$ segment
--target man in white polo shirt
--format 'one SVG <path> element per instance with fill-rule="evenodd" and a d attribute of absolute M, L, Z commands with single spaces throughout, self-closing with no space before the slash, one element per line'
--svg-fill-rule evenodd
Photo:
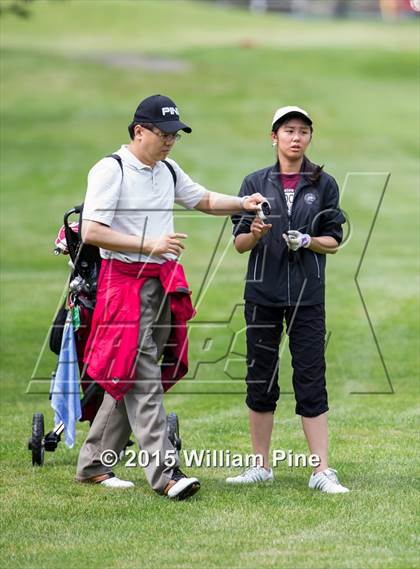
<path fill-rule="evenodd" d="M 173 209 L 174 203 L 215 215 L 227 215 L 244 211 L 256 211 L 264 198 L 259 194 L 239 198 L 208 191 L 189 177 L 175 161 L 166 159 L 181 131 L 190 133 L 192 129 L 180 121 L 178 109 L 172 100 L 162 95 L 153 95 L 140 102 L 129 128 L 130 143 L 121 147 L 114 155 L 101 160 L 90 170 L 83 214 L 82 238 L 84 242 L 98 246 L 104 260 L 102 269 L 111 262 L 127 269 L 142 270 L 172 262 L 177 259 L 184 249 L 185 234 L 174 232 Z M 140 291 L 140 313 L 138 333 L 138 356 L 135 363 L 135 383 L 117 400 L 107 391 L 79 455 L 76 479 L 81 482 L 92 482 L 113 488 L 130 488 L 133 483 L 117 478 L 103 459 L 103 452 L 109 449 L 117 454 L 122 450 L 132 431 L 142 451 L 155 459 L 150 461 L 145 468 L 146 479 L 157 493 L 173 498 L 183 499 L 193 495 L 200 487 L 198 479 L 184 475 L 180 470 L 177 460 L 173 461 L 174 449 L 167 436 L 166 417 L 162 401 L 163 391 L 159 361 L 168 338 L 171 319 L 171 308 L 160 278 L 147 278 Z M 156 460 L 156 456 L 172 456 L 168 464 Z"/>

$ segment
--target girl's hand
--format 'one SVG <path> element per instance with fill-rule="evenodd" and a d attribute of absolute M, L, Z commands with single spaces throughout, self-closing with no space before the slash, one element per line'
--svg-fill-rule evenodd
<path fill-rule="evenodd" d="M 254 238 L 258 241 L 272 228 L 272 224 L 265 224 L 262 220 L 257 217 L 255 217 L 251 225 L 251 232 Z"/>

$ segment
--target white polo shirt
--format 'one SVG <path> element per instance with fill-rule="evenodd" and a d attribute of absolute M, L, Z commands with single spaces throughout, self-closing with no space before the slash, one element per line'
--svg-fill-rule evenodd
<path fill-rule="evenodd" d="M 83 212 L 83 220 L 91 220 L 102 223 L 121 233 L 140 236 L 142 239 L 155 238 L 174 232 L 173 207 L 175 202 L 191 210 L 201 200 L 206 191 L 204 187 L 194 182 L 178 165 L 175 161 L 168 159 L 175 171 L 177 180 L 175 188 L 172 175 L 168 167 L 161 160 L 152 167 L 143 164 L 129 151 L 127 145 L 123 145 L 116 153 L 121 157 L 123 165 L 123 176 L 119 164 L 113 157 L 102 158 L 89 172 L 87 190 Z M 167 259 L 175 259 L 174 255 L 168 254 L 163 258 L 144 255 L 125 251 L 117 252 L 100 248 L 101 257 L 105 259 L 117 259 L 124 262 L 151 262 L 162 263 Z"/>

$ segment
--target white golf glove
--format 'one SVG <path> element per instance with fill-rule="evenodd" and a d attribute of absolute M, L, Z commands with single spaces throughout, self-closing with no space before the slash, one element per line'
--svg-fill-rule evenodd
<path fill-rule="evenodd" d="M 311 242 L 311 238 L 308 234 L 304 234 L 297 230 L 290 230 L 282 235 L 287 245 L 292 251 L 296 251 L 302 247 L 307 248 Z"/>

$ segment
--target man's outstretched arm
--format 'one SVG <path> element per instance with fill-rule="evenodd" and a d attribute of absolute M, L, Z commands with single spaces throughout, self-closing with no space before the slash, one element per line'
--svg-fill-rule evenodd
<path fill-rule="evenodd" d="M 254 212 L 258 209 L 259 204 L 267 200 L 261 194 L 257 193 L 247 196 L 241 197 L 231 196 L 214 192 L 206 191 L 203 197 L 194 208 L 204 213 L 215 215 L 228 215 L 245 211 Z"/>

